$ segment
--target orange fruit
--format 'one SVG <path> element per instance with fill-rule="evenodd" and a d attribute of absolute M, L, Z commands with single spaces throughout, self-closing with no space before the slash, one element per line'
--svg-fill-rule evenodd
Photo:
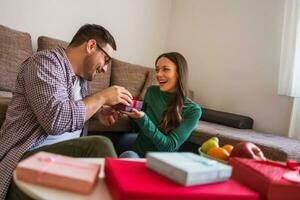
<path fill-rule="evenodd" d="M 227 150 L 230 155 L 232 151 L 234 147 L 234 146 L 229 144 L 227 144 L 221 147 L 226 150 Z"/>
<path fill-rule="evenodd" d="M 219 147 L 213 147 L 215 148 L 211 148 L 208 152 L 207 154 L 212 157 L 223 160 L 228 160 L 230 155 L 226 149 Z"/>

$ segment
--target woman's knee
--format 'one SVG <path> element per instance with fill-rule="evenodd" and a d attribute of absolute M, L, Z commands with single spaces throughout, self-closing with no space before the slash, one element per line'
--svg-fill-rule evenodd
<path fill-rule="evenodd" d="M 141 157 L 135 152 L 133 151 L 126 151 L 122 153 L 119 155 L 119 158 L 135 158 L 136 159 Z"/>

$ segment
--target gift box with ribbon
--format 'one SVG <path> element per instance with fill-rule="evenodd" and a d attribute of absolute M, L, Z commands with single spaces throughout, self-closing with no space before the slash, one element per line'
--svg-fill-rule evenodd
<path fill-rule="evenodd" d="M 132 111 L 133 107 L 134 108 L 140 111 L 141 110 L 143 105 L 143 101 L 136 100 L 138 99 L 135 97 L 133 97 L 133 103 L 129 106 L 127 106 L 121 103 L 117 104 L 111 107 L 115 110 L 120 111 L 128 111 L 128 112 Z"/>
<path fill-rule="evenodd" d="M 21 161 L 17 166 L 16 171 L 17 179 L 27 182 L 51 187 L 70 191 L 83 194 L 87 194 L 90 193 L 98 180 L 100 169 L 100 165 L 98 164 L 86 162 L 81 160 L 66 156 L 63 156 L 51 153 L 43 152 L 39 152 Z"/>
<path fill-rule="evenodd" d="M 233 168 L 232 178 L 238 181 L 261 194 L 261 200 L 280 200 L 284 199 L 293 200 L 300 200 L 300 174 L 298 165 L 295 161 L 293 162 L 291 161 L 283 162 L 268 160 L 257 160 L 244 158 L 240 158 L 234 157 L 229 160 L 229 163 Z"/>
<path fill-rule="evenodd" d="M 232 167 L 230 166 L 202 156 L 193 153 L 187 152 L 148 152 L 147 155 L 147 167 L 172 180 L 182 185 L 189 186 L 194 185 L 198 185 L 208 183 L 219 182 L 227 180 L 231 177 Z"/>

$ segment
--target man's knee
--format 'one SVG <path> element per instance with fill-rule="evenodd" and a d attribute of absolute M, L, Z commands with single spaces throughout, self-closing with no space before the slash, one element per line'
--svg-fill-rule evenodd
<path fill-rule="evenodd" d="M 100 157 L 109 156 L 116 157 L 116 155 L 115 150 L 111 141 L 109 138 L 102 136 L 88 136 L 84 138 L 84 139 L 90 149 L 92 149 L 93 153 L 95 157 Z"/>
<path fill-rule="evenodd" d="M 86 139 L 90 145 L 97 146 L 109 146 L 113 145 L 110 139 L 104 136 L 87 136 Z"/>

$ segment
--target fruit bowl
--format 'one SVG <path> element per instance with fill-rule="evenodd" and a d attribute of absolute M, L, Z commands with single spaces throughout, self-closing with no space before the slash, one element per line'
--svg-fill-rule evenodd
<path fill-rule="evenodd" d="M 211 159 L 221 162 L 221 163 L 228 164 L 228 162 L 227 161 L 212 157 L 213 156 L 210 156 L 207 154 L 201 151 L 201 147 L 197 149 L 199 150 L 198 151 L 200 155 L 205 157 Z"/>

